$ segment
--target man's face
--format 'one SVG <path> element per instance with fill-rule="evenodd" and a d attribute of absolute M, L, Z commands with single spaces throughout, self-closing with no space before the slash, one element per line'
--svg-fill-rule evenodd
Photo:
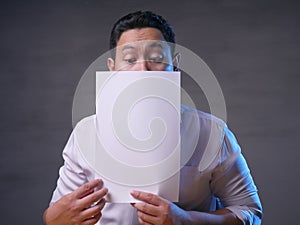
<path fill-rule="evenodd" d="M 115 60 L 108 58 L 108 66 L 111 71 L 173 71 L 173 61 L 177 62 L 177 59 L 172 59 L 171 51 L 170 47 L 165 40 L 162 34 L 158 29 L 154 28 L 143 28 L 139 29 L 133 29 L 123 32 L 120 38 L 117 43 L 116 50 Z"/>

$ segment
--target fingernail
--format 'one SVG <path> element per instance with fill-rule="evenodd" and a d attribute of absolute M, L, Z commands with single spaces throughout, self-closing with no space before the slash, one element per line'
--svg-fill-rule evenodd
<path fill-rule="evenodd" d="M 131 195 L 135 197 L 136 196 L 138 195 L 138 191 L 133 190 L 133 191 L 130 192 Z"/>
<path fill-rule="evenodd" d="M 108 188 L 105 187 L 104 189 L 106 194 L 108 193 Z"/>
<path fill-rule="evenodd" d="M 103 186 L 103 182 L 102 179 L 96 179 L 97 181 L 97 185 L 98 185 L 102 187 Z"/>

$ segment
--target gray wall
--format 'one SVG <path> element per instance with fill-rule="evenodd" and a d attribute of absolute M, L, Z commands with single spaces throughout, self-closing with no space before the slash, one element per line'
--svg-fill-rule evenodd
<path fill-rule="evenodd" d="M 300 142 L 299 121 L 300 72 L 299 59 L 300 19 L 299 14 L 300 4 L 296 1 L 266 1 L 222 0 L 181 1 L 177 3 L 173 1 L 98 1 L 81 0 L 49 1 L 17 1 L 1 1 L 0 12 L 0 86 L 0 103 L 1 107 L 0 120 L 0 169 L 0 213 L 1 217 L 0 225 L 15 224 L 29 225 L 42 224 L 42 212 L 47 206 L 58 175 L 58 168 L 62 163 L 61 152 L 72 129 L 71 109 L 74 91 L 81 76 L 90 63 L 107 50 L 109 30 L 114 21 L 122 15 L 138 9 L 148 9 L 164 15 L 175 28 L 178 43 L 192 50 L 204 59 L 217 76 L 226 98 L 229 126 L 237 136 L 260 192 L 265 214 L 263 225 L 298 224 L 299 196 L 299 146 Z"/>

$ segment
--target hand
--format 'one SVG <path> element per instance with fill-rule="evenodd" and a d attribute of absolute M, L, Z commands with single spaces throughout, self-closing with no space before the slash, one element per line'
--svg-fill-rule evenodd
<path fill-rule="evenodd" d="M 108 192 L 107 188 L 103 188 L 103 184 L 102 180 L 97 179 L 83 185 L 71 193 L 64 196 L 59 200 L 47 209 L 44 214 L 44 220 L 47 225 L 90 225 L 94 224 L 99 221 L 102 215 L 101 212 L 105 204 L 105 199 L 103 198 Z M 94 188 L 102 188 L 95 192 Z"/>
<path fill-rule="evenodd" d="M 132 191 L 131 194 L 136 199 L 143 201 L 143 202 L 134 203 L 132 204 L 138 211 L 138 218 L 139 222 L 143 225 L 165 225 L 186 224 L 182 221 L 188 221 L 188 215 L 185 211 L 181 209 L 171 202 L 158 196 L 154 194 L 138 191 Z"/>

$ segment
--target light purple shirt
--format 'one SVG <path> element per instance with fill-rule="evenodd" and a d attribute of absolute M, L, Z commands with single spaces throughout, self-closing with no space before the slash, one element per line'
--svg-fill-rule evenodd
<path fill-rule="evenodd" d="M 209 114 L 185 106 L 181 106 L 181 151 L 191 151 L 196 145 L 196 150 L 182 168 L 180 172 L 180 185 L 178 206 L 186 210 L 191 210 L 204 212 L 215 211 L 217 201 L 231 211 L 241 220 L 248 225 L 260 225 L 262 216 L 262 208 L 256 188 L 245 160 L 241 153 L 240 147 L 235 137 L 223 121 Z M 60 169 L 56 188 L 52 196 L 51 205 L 65 195 L 73 191 L 85 183 L 98 177 L 90 166 L 86 163 L 81 154 L 73 131 L 63 152 L 64 164 Z M 139 224 L 137 218 L 136 210 L 128 203 L 106 203 L 102 213 L 102 219 L 96 224 L 115 225 L 129 225 Z M 92 116 L 89 121 L 94 121 L 96 116 Z M 194 132 L 199 128 L 200 133 Z"/>

